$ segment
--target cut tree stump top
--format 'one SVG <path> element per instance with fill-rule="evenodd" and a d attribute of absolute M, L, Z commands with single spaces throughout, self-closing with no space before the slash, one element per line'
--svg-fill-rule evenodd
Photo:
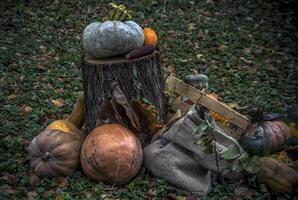
<path fill-rule="evenodd" d="M 156 55 L 157 54 L 159 54 L 159 51 L 157 50 L 153 52 L 154 53 L 142 57 L 131 59 L 126 58 L 122 56 L 109 57 L 100 59 L 91 57 L 90 55 L 86 54 L 84 57 L 85 62 L 90 63 L 88 64 L 103 65 L 115 64 L 124 63 L 130 63 L 138 61 L 145 59 L 147 59 Z"/>

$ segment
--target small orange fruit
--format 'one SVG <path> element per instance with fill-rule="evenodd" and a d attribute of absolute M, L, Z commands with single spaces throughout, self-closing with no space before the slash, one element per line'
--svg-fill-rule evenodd
<path fill-rule="evenodd" d="M 149 28 L 144 28 L 143 33 L 144 31 L 144 44 L 147 45 L 151 45 L 155 46 L 156 45 L 158 40 L 156 32 L 153 29 Z"/>

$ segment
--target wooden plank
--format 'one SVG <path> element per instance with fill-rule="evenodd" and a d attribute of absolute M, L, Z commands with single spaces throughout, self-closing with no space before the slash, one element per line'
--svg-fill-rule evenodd
<path fill-rule="evenodd" d="M 244 129 L 248 126 L 250 122 L 249 119 L 234 110 L 230 108 L 225 104 L 215 99 L 201 91 L 188 84 L 185 83 L 177 78 L 171 76 L 167 79 L 166 83 L 166 87 L 170 90 L 174 91 L 180 95 L 186 97 L 191 101 L 196 104 L 200 104 L 209 109 L 225 117 L 228 121 L 228 122 L 233 124 L 242 129 Z"/>

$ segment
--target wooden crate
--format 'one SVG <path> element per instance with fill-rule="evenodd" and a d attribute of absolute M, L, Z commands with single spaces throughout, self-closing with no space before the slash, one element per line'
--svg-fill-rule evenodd
<path fill-rule="evenodd" d="M 180 96 L 188 99 L 187 103 L 183 101 L 178 98 L 171 104 L 174 111 L 179 109 L 183 115 L 192 104 L 198 104 L 203 106 L 210 110 L 211 110 L 225 117 L 230 125 L 228 126 L 221 122 L 216 122 L 224 131 L 232 136 L 237 139 L 238 139 L 241 133 L 246 129 L 250 122 L 250 121 L 247 117 L 242 115 L 236 111 L 230 108 L 225 104 L 217 100 L 211 96 L 201 91 L 190 85 L 185 83 L 176 77 L 170 76 L 166 81 L 166 86 L 167 90 L 171 93 L 176 94 Z"/>

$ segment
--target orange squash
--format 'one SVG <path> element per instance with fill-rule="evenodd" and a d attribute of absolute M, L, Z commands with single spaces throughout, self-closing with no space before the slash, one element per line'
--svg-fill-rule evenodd
<path fill-rule="evenodd" d="M 157 44 L 158 38 L 156 33 L 153 29 L 149 28 L 144 28 L 143 32 L 144 34 L 144 44 L 147 45 L 151 45 L 156 46 Z"/>
<path fill-rule="evenodd" d="M 95 181 L 103 181 L 111 184 L 120 185 L 125 183 L 132 179 L 137 174 L 141 168 L 143 157 L 142 147 L 138 139 L 130 130 L 119 124 L 105 124 L 94 129 L 87 137 L 82 145 L 80 158 L 83 171 L 86 175 L 86 176 Z"/>
<path fill-rule="evenodd" d="M 260 178 L 261 183 L 264 183 L 269 191 L 274 194 L 280 193 L 284 193 L 291 194 L 298 182 L 298 173 L 293 169 L 280 161 L 270 157 L 262 157 L 261 159 L 260 157 L 261 166 L 259 178 Z"/>

